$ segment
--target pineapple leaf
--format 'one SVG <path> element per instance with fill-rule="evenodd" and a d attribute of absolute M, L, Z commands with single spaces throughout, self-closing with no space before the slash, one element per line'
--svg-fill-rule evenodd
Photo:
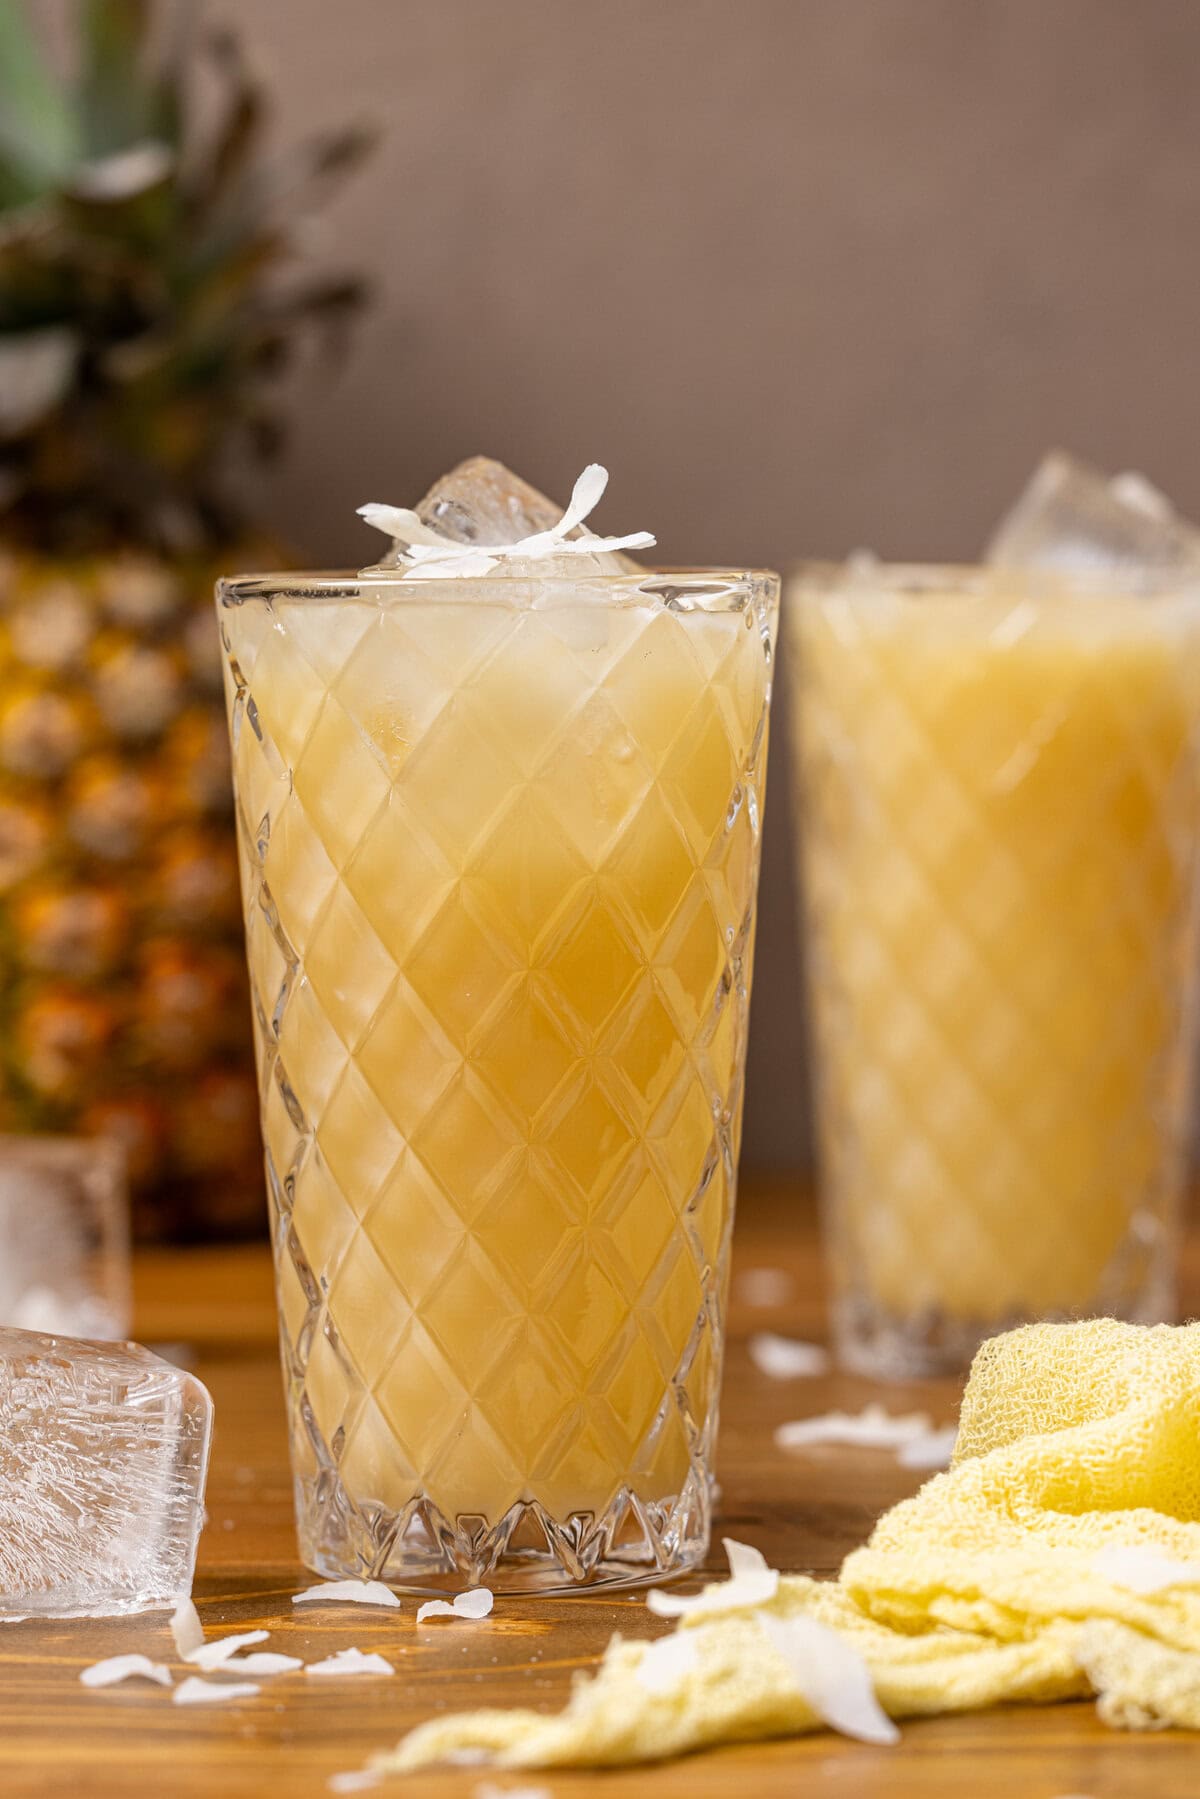
<path fill-rule="evenodd" d="M 74 333 L 66 328 L 51 328 L 0 337 L 0 432 L 6 437 L 18 437 L 41 424 L 62 400 L 70 388 L 81 347 Z"/>
<path fill-rule="evenodd" d="M 56 184 L 65 174 L 79 150 L 79 129 L 68 99 L 47 64 L 21 0 L 0 0 L 0 204 L 11 205 L 35 197 Z"/>
<path fill-rule="evenodd" d="M 151 9 L 148 0 L 88 0 L 83 19 L 84 62 L 78 102 L 87 157 L 101 159 L 161 133 L 164 125 L 159 78 L 148 73 L 147 64 Z"/>

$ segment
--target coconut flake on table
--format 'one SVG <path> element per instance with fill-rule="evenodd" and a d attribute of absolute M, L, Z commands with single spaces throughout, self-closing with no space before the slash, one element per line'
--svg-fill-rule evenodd
<path fill-rule="evenodd" d="M 400 1607 L 401 1601 L 385 1584 L 377 1581 L 340 1580 L 317 1584 L 292 1597 L 292 1604 L 347 1602 L 396 1608 Z"/>
<path fill-rule="evenodd" d="M 958 1432 L 955 1424 L 933 1429 L 925 1437 L 916 1437 L 902 1444 L 897 1451 L 897 1460 L 902 1467 L 912 1470 L 933 1471 L 949 1468 L 951 1462 Z"/>
<path fill-rule="evenodd" d="M 751 1337 L 748 1344 L 748 1352 L 755 1367 L 762 1373 L 773 1379 L 786 1379 L 818 1376 L 827 1372 L 830 1365 L 829 1353 L 819 1345 L 787 1338 L 772 1332 L 760 1332 Z"/>
<path fill-rule="evenodd" d="M 347 1647 L 320 1661 L 308 1664 L 305 1669 L 306 1675 L 323 1676 L 392 1675 L 395 1671 L 392 1665 L 377 1653 L 365 1653 L 355 1647 Z"/>
<path fill-rule="evenodd" d="M 760 1614 L 757 1624 L 790 1669 L 798 1691 L 826 1724 L 840 1733 L 873 1744 L 893 1744 L 899 1740 L 900 1732 L 878 1703 L 867 1664 L 857 1649 L 835 1630 L 807 1616 L 784 1619 Z"/>
<path fill-rule="evenodd" d="M 263 1676 L 276 1675 L 294 1671 L 304 1666 L 302 1658 L 274 1652 L 261 1652 L 232 1658 L 222 1666 L 226 1669 L 235 1669 L 247 1675 Z"/>
<path fill-rule="evenodd" d="M 204 1632 L 195 1606 L 190 1598 L 183 1598 L 178 1603 L 169 1623 L 177 1654 L 185 1660 L 205 1643 Z"/>
<path fill-rule="evenodd" d="M 416 1619 L 418 1625 L 428 1618 L 446 1616 L 479 1621 L 491 1613 L 494 1603 L 494 1596 L 487 1587 L 478 1587 L 459 1594 L 449 1603 L 444 1600 L 436 1599 L 423 1603 L 418 1609 Z"/>
<path fill-rule="evenodd" d="M 873 1402 L 857 1414 L 836 1411 L 786 1423 L 776 1428 L 774 1439 L 776 1446 L 787 1450 L 817 1446 L 834 1445 L 896 1450 L 930 1437 L 934 1430 L 932 1419 L 924 1412 L 896 1415 L 889 1414 L 883 1406 Z"/>
<path fill-rule="evenodd" d="M 211 1641 L 205 1641 L 193 1648 L 179 1653 L 184 1661 L 205 1671 L 211 1671 L 222 1667 L 236 1657 L 238 1650 L 248 1645 L 265 1641 L 269 1634 L 264 1628 L 233 1635 Z"/>
<path fill-rule="evenodd" d="M 369 1790 L 382 1784 L 383 1776 L 378 1772 L 369 1768 L 334 1773 L 326 1782 L 329 1790 L 336 1793 L 352 1793 Z"/>
<path fill-rule="evenodd" d="M 543 1786 L 501 1787 L 490 1781 L 477 1784 L 472 1790 L 471 1799 L 552 1799 L 551 1790 Z"/>
<path fill-rule="evenodd" d="M 173 1702 L 180 1705 L 197 1704 L 216 1704 L 257 1696 L 263 1689 L 255 1682 L 222 1682 L 207 1680 L 198 1676 L 189 1676 L 173 1692 Z"/>
<path fill-rule="evenodd" d="M 741 1303 L 763 1309 L 786 1304 L 794 1294 L 794 1282 L 792 1276 L 782 1268 L 770 1266 L 745 1269 L 737 1274 L 734 1285 L 736 1294 Z"/>
<path fill-rule="evenodd" d="M 1148 1594 L 1176 1586 L 1200 1584 L 1200 1563 L 1179 1562 L 1170 1557 L 1167 1552 L 1152 1545 L 1130 1544 L 1126 1545 L 1108 1545 L 1100 1550 L 1091 1563 L 1092 1571 L 1114 1584 L 1139 1594 Z"/>
<path fill-rule="evenodd" d="M 700 1656 L 692 1633 L 675 1633 L 648 1644 L 644 1653 L 634 1672 L 634 1677 L 643 1689 L 657 1695 L 664 1695 L 673 1691 L 697 1666 Z"/>
<path fill-rule="evenodd" d="M 173 1678 L 169 1669 L 163 1664 L 152 1662 L 146 1655 L 134 1653 L 114 1656 L 100 1661 L 82 1670 L 79 1677 L 85 1687 L 98 1689 L 117 1684 L 131 1678 L 144 1678 L 164 1687 L 173 1687 Z"/>
<path fill-rule="evenodd" d="M 646 1596 L 647 1608 L 656 1615 L 663 1617 L 707 1617 L 733 1610 L 751 1609 L 770 1602 L 778 1591 L 779 1573 L 769 1566 L 759 1550 L 726 1537 L 723 1541 L 730 1567 L 730 1580 L 708 1586 L 698 1595 L 686 1596 L 654 1588 Z"/>

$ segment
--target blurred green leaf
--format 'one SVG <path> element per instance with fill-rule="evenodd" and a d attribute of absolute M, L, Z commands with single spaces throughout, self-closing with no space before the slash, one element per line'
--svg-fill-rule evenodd
<path fill-rule="evenodd" d="M 106 157 L 154 134 L 156 127 L 153 85 L 147 78 L 145 67 L 151 9 L 148 0 L 85 0 L 82 25 L 83 64 L 79 88 L 79 105 L 85 155 L 92 159 Z"/>
<path fill-rule="evenodd" d="M 80 139 L 77 120 L 68 97 L 54 77 L 38 43 L 23 0 L 0 0 L 0 153 L 6 172 L 5 188 L 18 199 L 31 197 L 60 181 L 78 152 Z"/>

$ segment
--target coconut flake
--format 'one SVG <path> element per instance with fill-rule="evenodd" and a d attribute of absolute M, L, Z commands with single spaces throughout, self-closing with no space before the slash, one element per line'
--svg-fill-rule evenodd
<path fill-rule="evenodd" d="M 577 480 L 568 505 L 555 525 L 514 543 L 466 545 L 453 541 L 423 522 L 413 510 L 370 502 L 357 510 L 364 520 L 402 546 L 406 572 L 437 578 L 486 575 L 506 559 L 535 560 L 566 554 L 594 555 L 620 549 L 654 547 L 654 534 L 642 531 L 621 536 L 599 537 L 587 533 L 576 539 L 567 538 L 597 506 L 608 484 L 608 471 L 598 464 L 589 464 Z"/>
<path fill-rule="evenodd" d="M 211 1671 L 223 1666 L 236 1656 L 238 1650 L 248 1645 L 265 1641 L 269 1634 L 264 1628 L 230 1636 L 204 1643 L 181 1654 L 183 1660 L 206 1671 Z"/>
<path fill-rule="evenodd" d="M 451 1603 L 438 1599 L 423 1603 L 418 1609 L 416 1620 L 418 1624 L 430 1617 L 446 1616 L 479 1620 L 490 1614 L 494 1604 L 494 1596 L 488 1588 L 480 1587 L 468 1590 L 456 1596 Z"/>
<path fill-rule="evenodd" d="M 348 1647 L 335 1653 L 324 1660 L 308 1664 L 305 1670 L 307 1676 L 393 1675 L 395 1671 L 393 1666 L 378 1653 L 365 1653 L 355 1647 Z"/>
<path fill-rule="evenodd" d="M 553 1799 L 550 1789 L 541 1786 L 501 1787 L 489 1781 L 477 1784 L 472 1790 L 471 1799 Z"/>
<path fill-rule="evenodd" d="M 1151 1545 L 1130 1544 L 1126 1545 L 1110 1545 L 1100 1550 L 1091 1563 L 1092 1571 L 1114 1584 L 1139 1594 L 1148 1594 L 1175 1586 L 1200 1584 L 1200 1563 L 1179 1562 L 1171 1558 L 1166 1552 Z"/>
<path fill-rule="evenodd" d="M 132 1678 L 144 1678 L 164 1687 L 173 1686 L 173 1677 L 165 1665 L 153 1662 L 143 1654 L 124 1654 L 102 1660 L 82 1670 L 79 1677 L 82 1684 L 89 1688 L 104 1688 Z"/>
<path fill-rule="evenodd" d="M 684 1596 L 658 1589 L 648 1592 L 646 1602 L 649 1610 L 657 1616 L 678 1618 L 717 1615 L 724 1612 L 757 1607 L 770 1602 L 778 1592 L 779 1574 L 769 1566 L 759 1550 L 751 1546 L 727 1538 L 723 1540 L 730 1566 L 730 1580 L 711 1585 L 698 1595 Z"/>
<path fill-rule="evenodd" d="M 829 1353 L 821 1346 L 788 1338 L 769 1332 L 760 1332 L 751 1337 L 748 1346 L 750 1358 L 758 1370 L 772 1379 L 786 1379 L 818 1376 L 827 1372 L 830 1364 Z"/>
<path fill-rule="evenodd" d="M 740 1301 L 752 1307 L 767 1308 L 784 1305 L 793 1297 L 794 1283 L 792 1276 L 785 1270 L 778 1267 L 767 1266 L 747 1269 L 736 1275 L 735 1290 Z"/>
<path fill-rule="evenodd" d="M 179 1602 L 170 1620 L 170 1627 L 178 1656 L 185 1660 L 205 1643 L 204 1632 L 195 1606 L 190 1598 L 183 1598 Z"/>
<path fill-rule="evenodd" d="M 765 1614 L 758 1617 L 759 1627 L 786 1663 L 801 1694 L 823 1721 L 840 1733 L 873 1744 L 893 1744 L 899 1740 L 900 1732 L 878 1703 L 867 1664 L 857 1649 L 836 1631 L 814 1619 L 803 1617 L 781 1619 Z"/>
<path fill-rule="evenodd" d="M 897 1459 L 900 1465 L 908 1469 L 928 1471 L 946 1469 L 950 1465 L 957 1437 L 957 1426 L 951 1425 L 935 1429 L 925 1436 L 914 1438 L 900 1446 L 897 1452 Z"/>
<path fill-rule="evenodd" d="M 879 1403 L 871 1403 L 859 1414 L 833 1412 L 786 1423 L 775 1429 L 774 1438 L 777 1447 L 787 1450 L 823 1445 L 840 1445 L 893 1450 L 930 1436 L 934 1427 L 927 1413 L 891 1415 Z"/>
<path fill-rule="evenodd" d="M 699 1656 L 693 1634 L 676 1632 L 649 1644 L 634 1672 L 634 1677 L 640 1686 L 652 1694 L 663 1695 L 674 1691 L 698 1664 Z"/>
<path fill-rule="evenodd" d="M 173 1702 L 180 1705 L 197 1704 L 215 1704 L 257 1696 L 262 1688 L 255 1682 L 222 1682 L 207 1680 L 197 1676 L 189 1676 L 173 1692 Z"/>
<path fill-rule="evenodd" d="M 224 1665 L 226 1669 L 236 1669 L 248 1675 L 264 1676 L 275 1675 L 291 1672 L 304 1666 L 303 1659 L 276 1652 L 261 1652 L 232 1658 Z"/>
<path fill-rule="evenodd" d="M 317 1584 L 292 1597 L 292 1604 L 346 1602 L 400 1608 L 401 1601 L 386 1585 L 378 1581 L 340 1580 Z"/>
<path fill-rule="evenodd" d="M 366 1768 L 336 1773 L 329 1777 L 327 1784 L 329 1790 L 336 1793 L 351 1793 L 369 1790 L 376 1787 L 382 1783 L 382 1775 L 374 1769 Z"/>

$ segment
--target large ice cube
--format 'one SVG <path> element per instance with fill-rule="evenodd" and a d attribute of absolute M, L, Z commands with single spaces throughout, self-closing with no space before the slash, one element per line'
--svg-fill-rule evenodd
<path fill-rule="evenodd" d="M 495 460 L 480 455 L 463 461 L 434 484 L 414 509 L 416 519 L 447 546 L 458 545 L 475 552 L 485 547 L 517 545 L 558 528 L 567 511 Z M 642 574 L 645 567 L 606 539 L 597 537 L 580 521 L 563 533 L 566 540 L 577 544 L 595 542 L 595 550 L 505 558 L 497 573 L 520 577 L 553 578 L 565 575 L 577 580 L 596 575 Z M 572 507 L 590 483 L 594 496 L 579 509 L 582 521 L 604 490 L 607 473 L 592 464 L 576 486 Z M 372 505 L 360 509 L 370 524 L 388 530 L 387 516 L 412 518 L 390 507 Z M 407 567 L 406 544 L 399 542 L 374 567 Z M 430 568 L 429 574 L 474 572 L 465 564 L 445 571 Z M 654 542 L 649 533 L 634 533 L 647 546 Z M 418 567 L 410 571 L 418 578 L 424 572 Z"/>
<path fill-rule="evenodd" d="M 1133 568 L 1160 569 L 1200 564 L 1200 531 L 1178 515 L 1166 498 L 1141 475 L 1128 473 L 1109 478 L 1098 469 L 1061 451 L 1048 454 L 990 541 L 984 558 L 989 564 L 1030 567 L 1074 573 Z"/>
<path fill-rule="evenodd" d="M 123 1157 L 117 1144 L 95 1139 L 0 1137 L 0 1326 L 100 1339 L 125 1337 L 130 1327 L 129 1213 Z"/>
<path fill-rule="evenodd" d="M 169 1606 L 190 1592 L 200 1529 L 213 1409 L 208 1393 L 195 1378 L 133 1344 L 96 1343 L 0 1328 L 0 1620 L 7 1616 L 104 1616 Z"/>

